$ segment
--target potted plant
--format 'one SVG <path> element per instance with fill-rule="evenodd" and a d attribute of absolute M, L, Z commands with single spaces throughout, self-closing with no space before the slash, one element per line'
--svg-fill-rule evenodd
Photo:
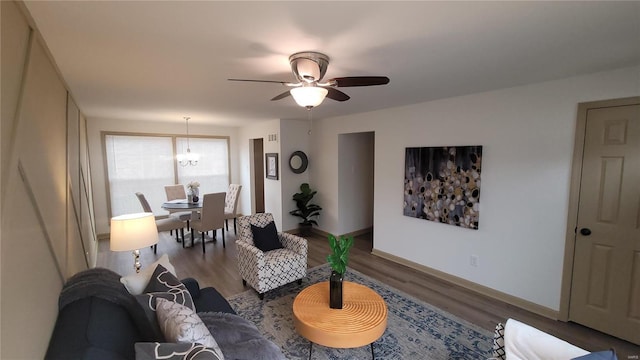
<path fill-rule="evenodd" d="M 327 256 L 327 260 L 332 270 L 330 278 L 330 308 L 337 309 L 342 309 L 342 288 L 344 276 L 348 265 L 350 248 L 353 246 L 354 240 L 352 236 L 342 236 L 338 239 L 330 233 L 328 237 L 331 253 Z"/>
<path fill-rule="evenodd" d="M 293 200 L 295 201 L 297 209 L 290 211 L 290 214 L 301 218 L 303 220 L 299 224 L 299 228 L 301 236 L 306 236 L 310 235 L 312 226 L 317 225 L 317 221 L 311 218 L 319 215 L 322 208 L 315 204 L 310 204 L 310 202 L 317 192 L 317 191 L 311 189 L 308 183 L 304 183 L 300 185 L 300 193 L 293 194 Z"/>

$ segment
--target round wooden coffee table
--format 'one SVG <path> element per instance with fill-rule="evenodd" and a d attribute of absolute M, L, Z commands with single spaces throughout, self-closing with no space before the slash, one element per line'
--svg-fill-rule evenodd
<path fill-rule="evenodd" d="M 334 348 L 352 348 L 361 347 L 369 344 L 371 347 L 372 357 L 375 357 L 373 350 L 373 343 L 382 336 L 386 328 L 387 322 L 387 306 L 381 296 L 366 286 L 347 281 L 343 282 L 343 309 L 330 309 L 329 304 L 329 281 L 315 284 L 306 288 L 297 295 L 293 304 L 294 325 L 298 333 L 310 341 L 310 359 L 313 343 Z"/>

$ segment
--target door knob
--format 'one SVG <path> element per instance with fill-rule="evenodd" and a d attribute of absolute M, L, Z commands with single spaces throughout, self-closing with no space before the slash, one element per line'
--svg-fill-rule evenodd
<path fill-rule="evenodd" d="M 591 230 L 588 228 L 584 228 L 580 229 L 580 234 L 585 236 L 589 236 L 591 234 Z"/>

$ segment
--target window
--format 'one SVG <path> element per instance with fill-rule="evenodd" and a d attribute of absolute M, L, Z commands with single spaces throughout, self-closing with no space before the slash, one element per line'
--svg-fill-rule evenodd
<path fill-rule="evenodd" d="M 180 166 L 176 160 L 176 152 L 181 153 L 186 151 L 186 138 L 164 135 L 104 134 L 104 138 L 105 154 L 108 177 L 108 195 L 110 199 L 110 217 L 123 214 L 141 212 L 142 208 L 135 194 L 137 192 L 143 193 L 150 204 L 155 215 L 167 215 L 166 211 L 161 208 L 162 203 L 166 201 L 164 186 L 178 183 L 186 186 L 190 181 L 197 181 L 201 183 L 200 195 L 213 192 L 225 192 L 229 185 L 229 138 L 203 137 L 189 138 L 191 152 L 200 155 L 197 166 Z"/>
<path fill-rule="evenodd" d="M 197 138 L 189 138 L 191 152 L 199 155 L 198 166 L 182 166 L 178 165 L 177 183 L 186 185 L 191 181 L 196 180 L 201 183 L 200 191 L 200 195 L 215 192 L 226 192 L 229 185 L 228 143 L 227 139 Z M 177 138 L 177 150 L 180 154 L 186 152 L 186 138 Z"/>

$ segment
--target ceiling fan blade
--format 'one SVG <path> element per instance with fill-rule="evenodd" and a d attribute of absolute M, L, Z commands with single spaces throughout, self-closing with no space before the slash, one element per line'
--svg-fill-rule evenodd
<path fill-rule="evenodd" d="M 350 87 L 363 86 L 384 85 L 389 83 L 389 78 L 384 76 L 357 76 L 355 77 L 340 77 L 329 80 L 330 83 L 338 87 Z"/>
<path fill-rule="evenodd" d="M 341 91 L 331 87 L 325 87 L 328 91 L 326 97 L 338 101 L 345 101 L 350 99 L 350 96 Z"/>
<path fill-rule="evenodd" d="M 289 90 L 285 92 L 280 94 L 271 99 L 271 101 L 274 101 L 279 100 L 291 95 Z"/>
<path fill-rule="evenodd" d="M 281 84 L 286 86 L 290 86 L 290 84 L 292 83 L 283 81 L 263 80 L 244 79 L 240 79 L 230 78 L 232 79 L 227 79 L 228 81 L 247 82 L 252 82 L 271 83 L 276 83 Z"/>

